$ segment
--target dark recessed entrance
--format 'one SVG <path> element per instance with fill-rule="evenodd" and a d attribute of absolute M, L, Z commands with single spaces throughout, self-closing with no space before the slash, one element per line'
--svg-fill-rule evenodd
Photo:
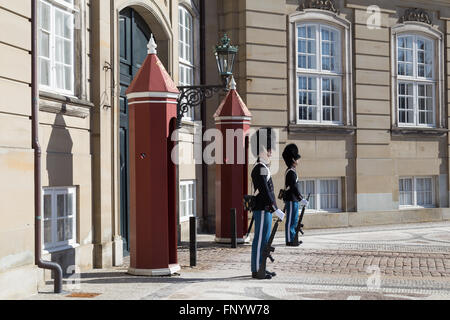
<path fill-rule="evenodd" d="M 120 44 L 120 126 L 119 130 L 120 140 L 120 213 L 121 235 L 124 241 L 124 255 L 128 255 L 129 251 L 129 137 L 128 132 L 129 124 L 128 105 L 125 93 L 145 59 L 147 55 L 147 47 L 151 34 L 151 30 L 140 15 L 133 8 L 126 8 L 120 12 L 119 20 Z"/>

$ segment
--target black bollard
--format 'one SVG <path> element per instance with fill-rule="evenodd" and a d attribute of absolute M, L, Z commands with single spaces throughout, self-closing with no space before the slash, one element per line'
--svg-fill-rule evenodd
<path fill-rule="evenodd" d="M 233 208 L 231 210 L 231 222 L 230 226 L 231 230 L 231 248 L 237 248 L 237 229 L 236 222 L 237 224 L 236 217 L 236 210 L 237 209 Z"/>
<path fill-rule="evenodd" d="M 196 266 L 197 262 L 197 234 L 197 218 L 195 217 L 190 217 L 190 266 L 192 267 Z"/>

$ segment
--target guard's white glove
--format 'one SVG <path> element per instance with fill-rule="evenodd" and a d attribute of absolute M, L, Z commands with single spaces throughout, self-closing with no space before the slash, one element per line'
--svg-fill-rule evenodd
<path fill-rule="evenodd" d="M 277 217 L 282 221 L 283 221 L 285 215 L 284 212 L 279 209 L 278 209 L 274 212 Z"/>
<path fill-rule="evenodd" d="M 309 205 L 309 201 L 305 199 L 303 199 L 300 201 L 300 205 L 303 206 L 307 207 Z"/>

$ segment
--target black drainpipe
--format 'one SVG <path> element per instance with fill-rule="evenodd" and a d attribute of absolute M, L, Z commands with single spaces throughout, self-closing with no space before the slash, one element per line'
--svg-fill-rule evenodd
<path fill-rule="evenodd" d="M 37 41 L 38 37 L 37 10 L 37 0 L 31 0 L 32 4 L 32 120 L 32 140 L 34 152 L 34 176 L 35 226 L 35 264 L 40 268 L 52 270 L 54 275 L 54 293 L 62 293 L 62 268 L 58 263 L 43 261 L 41 255 L 42 250 L 41 245 L 41 224 L 42 220 L 41 199 L 42 195 L 41 180 L 41 148 L 39 142 L 39 137 L 38 133 L 39 129 L 38 111 L 39 99 L 37 63 Z"/>
<path fill-rule="evenodd" d="M 205 29 L 205 0 L 200 0 L 200 71 L 201 77 L 200 81 L 202 85 L 206 85 L 206 61 L 205 50 L 206 46 Z M 208 204 L 208 167 L 206 163 L 202 159 L 202 207 L 203 210 L 202 214 L 203 222 L 202 224 L 205 231 L 209 231 Z M 206 102 L 203 102 L 201 108 L 202 132 L 202 137 L 204 136 L 206 129 L 207 123 Z M 204 150 L 206 146 L 206 142 L 203 141 L 202 144 L 203 145 L 202 150 Z"/>

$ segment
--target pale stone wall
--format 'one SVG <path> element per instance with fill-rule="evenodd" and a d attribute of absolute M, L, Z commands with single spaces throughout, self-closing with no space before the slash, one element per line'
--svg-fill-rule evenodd
<path fill-rule="evenodd" d="M 436 128 L 429 131 L 396 131 L 396 84 L 393 72 L 395 50 L 393 40 L 393 30 L 400 24 L 399 19 L 407 8 L 423 8 L 430 14 L 433 24 L 429 29 L 432 34 L 447 36 L 441 44 L 448 54 L 448 19 L 450 13 L 447 1 L 422 1 L 392 1 L 377 4 L 380 10 L 380 28 L 370 30 L 366 25 L 372 12 L 366 10 L 374 2 L 366 0 L 335 1 L 339 13 L 337 17 L 349 22 L 351 30 L 349 43 L 342 45 L 351 51 L 348 73 L 344 73 L 343 95 L 344 112 L 344 124 L 341 129 L 323 127 L 315 128 L 295 124 L 295 99 L 293 50 L 295 41 L 290 28 L 290 17 L 298 15 L 299 1 L 280 0 L 270 1 L 247 0 L 236 3 L 232 1 L 218 1 L 219 37 L 224 32 L 229 33 L 233 43 L 240 45 L 239 60 L 235 69 L 239 92 L 253 114 L 252 124 L 254 128 L 269 126 L 280 130 L 280 150 L 288 143 L 297 143 L 302 155 L 299 171 L 301 177 L 310 178 L 342 178 L 342 213 L 319 213 L 306 216 L 305 221 L 311 228 L 419 221 L 430 221 L 448 219 L 449 194 L 447 114 L 448 106 L 447 92 L 436 92 Z M 399 210 L 399 178 L 403 176 L 432 176 L 434 180 L 436 209 Z M 448 71 L 449 61 L 443 61 L 445 66 L 439 65 L 440 47 L 436 45 L 435 63 L 442 73 Z M 283 169 L 274 176 L 276 194 L 283 184 Z M 448 92 L 448 77 L 446 73 L 441 79 L 437 79 L 437 87 L 445 81 Z M 276 164 L 279 157 L 276 153 L 274 160 L 275 165 L 284 168 L 284 163 Z M 208 205 L 214 201 L 214 196 L 209 194 Z"/>
<path fill-rule="evenodd" d="M 0 5 L 0 19 L 1 23 L 0 34 L 0 79 L 0 206 L 1 225 L 0 230 L 0 299 L 19 297 L 37 292 L 37 269 L 34 265 L 34 230 L 33 153 L 31 141 L 31 56 L 30 52 L 31 48 L 31 3 L 26 1 L 11 1 L 1 0 Z"/>

